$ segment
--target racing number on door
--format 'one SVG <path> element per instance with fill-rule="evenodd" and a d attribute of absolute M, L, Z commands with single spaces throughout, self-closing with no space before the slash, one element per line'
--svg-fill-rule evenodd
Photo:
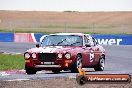
<path fill-rule="evenodd" d="M 94 52 L 92 50 L 90 53 L 90 62 L 93 62 L 94 58 Z"/>

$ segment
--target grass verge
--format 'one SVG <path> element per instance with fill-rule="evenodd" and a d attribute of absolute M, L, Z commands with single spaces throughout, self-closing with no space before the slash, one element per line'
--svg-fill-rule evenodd
<path fill-rule="evenodd" d="M 64 32 L 49 32 L 42 30 L 44 31 L 39 31 L 39 27 L 37 31 L 37 29 L 31 29 L 33 30 L 29 29 L 11 29 L 13 30 L 5 29 L 0 29 L 0 32 L 8 32 L 21 33 L 39 33 L 48 34 L 61 33 L 66 33 Z M 131 31 L 130 33 L 122 32 L 112 32 L 114 33 L 106 32 L 100 32 L 94 31 L 96 32 L 77 32 L 77 33 L 91 34 L 116 34 L 114 35 L 119 34 L 132 35 Z M 69 31 L 69 33 L 70 33 L 70 32 Z M 75 33 L 76 33 L 76 32 L 75 32 Z"/>
<path fill-rule="evenodd" d="M 16 55 L 4 54 L 0 54 L 0 70 L 9 70 L 20 69 L 24 69 L 24 60 L 22 55 Z"/>
<path fill-rule="evenodd" d="M 132 29 L 132 25 L 130 24 L 61 24 L 57 23 L 55 24 L 45 24 L 37 25 L 34 27 L 30 26 L 32 27 L 28 26 L 18 28 L 20 27 L 12 27 L 14 26 L 7 28 L 0 28 L 0 32 L 9 32 L 24 33 L 41 33 L 48 34 L 62 32 L 76 32 L 81 33 L 79 32 L 83 33 L 98 34 L 132 34 L 131 27 Z"/>

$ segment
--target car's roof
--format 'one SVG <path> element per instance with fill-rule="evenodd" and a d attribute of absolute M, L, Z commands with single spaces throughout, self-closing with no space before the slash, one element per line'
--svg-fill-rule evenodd
<path fill-rule="evenodd" d="M 57 33 L 55 34 L 49 34 L 52 35 L 76 35 L 83 36 L 84 34 L 82 33 Z M 88 34 L 86 34 L 86 35 L 90 35 Z"/>

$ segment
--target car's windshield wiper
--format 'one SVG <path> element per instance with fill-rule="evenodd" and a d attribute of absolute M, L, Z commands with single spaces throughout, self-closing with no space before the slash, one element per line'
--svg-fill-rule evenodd
<path fill-rule="evenodd" d="M 65 41 L 67 40 L 65 39 L 61 41 L 56 44 L 58 45 L 64 42 Z"/>
<path fill-rule="evenodd" d="M 70 45 L 74 45 L 78 43 L 82 43 L 81 42 L 77 42 L 79 41 L 73 43 Z"/>

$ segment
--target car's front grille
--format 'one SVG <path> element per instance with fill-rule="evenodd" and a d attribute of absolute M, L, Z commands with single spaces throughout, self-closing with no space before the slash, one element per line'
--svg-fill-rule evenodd
<path fill-rule="evenodd" d="M 39 60 L 45 62 L 54 62 L 54 61 L 56 57 L 56 53 L 39 53 L 38 56 Z"/>

